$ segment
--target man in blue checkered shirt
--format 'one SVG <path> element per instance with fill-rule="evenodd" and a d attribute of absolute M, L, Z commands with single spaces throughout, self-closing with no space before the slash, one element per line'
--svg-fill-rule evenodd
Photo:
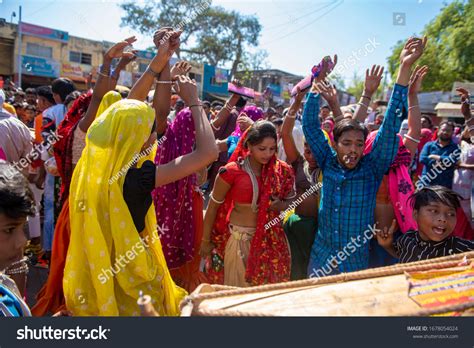
<path fill-rule="evenodd" d="M 384 120 L 374 141 L 372 151 L 363 157 L 363 152 L 368 131 L 364 126 L 354 119 L 345 119 L 338 123 L 334 130 L 334 150 L 328 143 L 320 127 L 318 86 L 324 81 L 329 69 L 328 64 L 323 62 L 323 70 L 314 81 L 311 91 L 307 97 L 303 115 L 303 130 L 307 141 L 323 173 L 323 182 L 318 221 L 318 229 L 312 249 L 308 271 L 309 277 L 319 277 L 342 272 L 350 272 L 368 268 L 369 258 L 369 241 L 374 235 L 374 212 L 376 201 L 376 194 L 384 175 L 389 168 L 397 153 L 399 142 L 397 136 L 402 120 L 407 114 L 407 88 L 409 81 L 411 65 L 421 56 L 427 39 L 410 38 L 406 43 L 400 57 L 400 67 L 396 84 L 389 102 Z"/>

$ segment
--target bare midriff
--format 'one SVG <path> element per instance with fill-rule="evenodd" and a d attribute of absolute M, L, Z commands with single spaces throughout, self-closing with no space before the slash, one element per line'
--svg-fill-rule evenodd
<path fill-rule="evenodd" d="M 230 216 L 230 223 L 237 226 L 246 227 L 256 227 L 257 223 L 257 213 L 253 212 L 252 207 L 251 209 L 251 204 L 243 204 L 235 203 Z"/>

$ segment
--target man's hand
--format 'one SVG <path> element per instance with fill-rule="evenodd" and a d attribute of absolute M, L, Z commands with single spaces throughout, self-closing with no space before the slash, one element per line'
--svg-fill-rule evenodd
<path fill-rule="evenodd" d="M 401 52 L 400 57 L 400 62 L 402 66 L 410 67 L 420 58 L 424 51 L 427 41 L 426 35 L 423 39 L 413 37 L 408 40 L 405 45 Z"/>
<path fill-rule="evenodd" d="M 179 61 L 181 62 L 178 62 L 172 67 L 171 72 L 171 80 L 176 80 L 176 78 L 180 75 L 187 75 L 187 74 L 191 69 L 192 67 L 190 63 L 183 61 Z"/>
<path fill-rule="evenodd" d="M 461 87 L 456 89 L 461 98 L 462 106 L 461 104 L 461 109 L 462 113 L 465 118 L 465 120 L 469 120 L 471 118 L 470 101 L 470 96 L 469 91 Z"/>
<path fill-rule="evenodd" d="M 417 66 L 416 67 L 412 74 L 410 78 L 409 87 L 408 92 L 409 90 L 409 95 L 417 95 L 421 89 L 421 87 L 423 80 L 427 73 L 429 69 L 427 65 L 421 67 Z"/>
<path fill-rule="evenodd" d="M 369 69 L 366 70 L 366 74 L 364 86 L 364 95 L 366 95 L 370 97 L 374 96 L 373 95 L 377 90 L 380 84 L 383 74 L 384 68 L 378 65 L 373 65 L 369 73 Z"/>
<path fill-rule="evenodd" d="M 178 94 L 181 98 L 188 106 L 197 104 L 199 103 L 197 87 L 195 81 L 186 76 L 181 75 L 177 77 L 178 89 Z"/>
<path fill-rule="evenodd" d="M 158 49 L 160 45 L 162 42 L 163 37 L 169 32 L 172 32 L 174 28 L 170 27 L 162 27 L 154 33 L 154 38 L 153 40 L 156 48 Z"/>
<path fill-rule="evenodd" d="M 109 60 L 110 61 L 115 58 L 120 58 L 124 55 L 123 51 L 127 46 L 131 46 L 137 40 L 135 36 L 133 36 L 128 38 L 123 41 L 119 42 L 114 45 L 105 53 L 104 58 L 105 60 Z"/>
<path fill-rule="evenodd" d="M 173 31 L 169 32 L 166 32 L 165 34 L 159 42 L 158 51 L 157 55 L 165 58 L 169 60 L 178 48 L 179 50 L 180 42 L 180 36 L 182 32 L 183 31 Z"/>
<path fill-rule="evenodd" d="M 337 103 L 338 103 L 338 96 L 337 91 L 334 85 L 329 84 L 327 81 L 321 81 L 323 82 L 319 83 L 315 86 L 317 90 L 323 97 L 328 103 L 328 104 L 332 106 Z"/>
<path fill-rule="evenodd" d="M 384 230 L 376 229 L 376 234 L 377 240 L 379 245 L 387 249 L 391 248 L 393 244 L 394 240 L 394 234 L 398 227 L 397 221 L 394 218 L 389 229 L 386 228 L 388 227 L 384 227 Z"/>

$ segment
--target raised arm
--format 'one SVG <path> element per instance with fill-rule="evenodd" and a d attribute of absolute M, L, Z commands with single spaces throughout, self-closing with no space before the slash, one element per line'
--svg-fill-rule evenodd
<path fill-rule="evenodd" d="M 112 72 L 109 84 L 109 91 L 115 89 L 119 78 L 120 78 L 120 73 L 124 70 L 126 66 L 137 58 L 136 53 L 138 52 L 135 50 L 131 52 L 124 52 L 117 65 L 113 72 Z"/>
<path fill-rule="evenodd" d="M 284 120 L 281 130 L 281 137 L 286 156 L 287 156 L 287 163 L 291 164 L 301 155 L 298 150 L 293 137 L 293 130 L 296 118 L 296 114 L 299 109 L 301 105 L 302 100 L 304 97 L 305 93 L 300 92 L 298 88 L 298 92 L 293 101 Z"/>
<path fill-rule="evenodd" d="M 158 48 L 157 55 L 153 58 L 145 72 L 135 84 L 132 88 L 128 97 L 130 99 L 134 99 L 144 101 L 148 94 L 154 82 L 155 78 L 159 77 L 159 75 L 168 63 L 175 50 L 179 48 L 181 31 L 173 31 L 171 32 L 163 30 L 163 37 Z"/>
<path fill-rule="evenodd" d="M 461 107 L 461 111 L 465 119 L 465 124 L 468 129 L 469 135 L 472 139 L 474 136 L 474 119 L 472 116 L 470 108 L 471 103 L 470 102 L 470 98 L 469 91 L 463 88 L 457 88 L 456 91 L 457 91 L 461 98 L 462 105 Z"/>
<path fill-rule="evenodd" d="M 318 86 L 318 90 L 323 97 L 328 103 L 329 106 L 337 123 L 343 119 L 343 114 L 340 108 L 340 106 L 337 91 L 334 85 L 331 85 L 325 81 L 322 81 Z"/>
<path fill-rule="evenodd" d="M 157 166 L 155 183 L 156 187 L 170 183 L 190 175 L 216 160 L 218 156 L 218 151 L 212 130 L 205 113 L 199 101 L 197 89 L 195 81 L 185 76 L 179 76 L 178 80 L 179 88 L 179 95 L 189 107 L 191 110 L 195 128 L 196 143 L 196 149 L 189 154 L 177 158 L 164 165 Z"/>
<path fill-rule="evenodd" d="M 136 37 L 130 37 L 121 42 L 118 43 L 111 47 L 104 55 L 103 63 L 100 71 L 98 75 L 97 81 L 94 87 L 91 102 L 83 118 L 79 121 L 78 125 L 83 132 L 86 132 L 94 120 L 101 101 L 104 95 L 111 90 L 110 73 L 111 63 L 114 58 L 122 58 L 124 48 L 132 44 L 136 41 Z"/>
<path fill-rule="evenodd" d="M 384 68 L 378 65 L 373 65 L 369 73 L 369 69 L 366 69 L 366 75 L 364 85 L 364 91 L 357 105 L 353 118 L 362 123 L 364 122 L 368 114 L 367 112 L 369 105 L 374 93 L 376 92 L 380 84 L 383 74 Z"/>
<path fill-rule="evenodd" d="M 165 83 L 171 81 L 171 77 L 169 64 L 166 64 L 160 75 L 158 80 L 155 86 L 155 90 L 153 98 L 153 107 L 155 111 L 156 127 L 158 137 L 162 136 L 165 132 L 167 127 L 167 117 L 170 111 L 171 97 L 171 84 Z"/>
<path fill-rule="evenodd" d="M 215 132 L 219 130 L 222 125 L 224 125 L 230 115 L 232 111 L 232 110 L 240 98 L 240 96 L 236 94 L 232 94 L 232 95 L 227 101 L 225 105 L 217 114 L 215 118 L 211 121 L 211 125 L 214 131 Z M 234 80 L 231 82 L 239 87 L 241 86 L 241 85 L 240 81 L 236 80 Z"/>
<path fill-rule="evenodd" d="M 335 153 L 327 141 L 323 131 L 320 126 L 319 117 L 319 100 L 320 96 L 318 92 L 318 85 L 320 86 L 325 79 L 329 71 L 329 67 L 327 62 L 323 60 L 323 67 L 319 76 L 314 79 L 312 88 L 307 97 L 303 113 L 303 131 L 307 142 L 321 169 L 324 170 L 327 159 L 331 156 L 335 156 Z"/>
<path fill-rule="evenodd" d="M 411 75 L 408 92 L 408 125 L 409 129 L 403 140 L 404 144 L 410 152 L 412 158 L 413 158 L 417 150 L 421 135 L 421 113 L 419 105 L 418 96 L 423 79 L 428 71 L 428 67 L 426 66 L 421 67 L 417 66 Z"/>
<path fill-rule="evenodd" d="M 407 113 L 407 88 L 409 81 L 411 67 L 422 54 L 426 43 L 426 39 L 410 38 L 405 45 L 400 57 L 401 64 L 396 83 L 389 102 L 387 111 L 379 131 L 375 139 L 371 153 L 369 155 L 373 160 L 375 171 L 379 177 L 383 177 L 384 173 L 388 170 L 398 151 L 398 147 L 399 143 L 397 135 L 401 125 L 402 119 L 406 117 Z"/>

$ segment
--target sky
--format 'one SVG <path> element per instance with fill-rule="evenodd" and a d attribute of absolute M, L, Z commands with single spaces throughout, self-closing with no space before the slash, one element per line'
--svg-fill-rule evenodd
<path fill-rule="evenodd" d="M 324 55 L 338 55 L 338 66 L 335 70 L 344 78 L 347 87 L 355 73 L 362 76 L 367 68 L 374 64 L 385 65 L 392 48 L 398 41 L 420 33 L 426 24 L 432 20 L 449 1 L 442 0 L 294 0 L 213 0 L 213 5 L 218 5 L 230 10 L 235 10 L 245 15 L 256 15 L 263 27 L 258 48 L 267 50 L 269 67 L 300 75 L 307 75 L 313 65 L 317 64 Z M 22 21 L 66 31 L 71 35 L 97 40 L 117 41 L 134 34 L 140 39 L 133 45 L 139 49 L 144 49 L 152 45 L 151 38 L 145 37 L 128 28 L 121 27 L 121 18 L 124 12 L 118 5 L 124 0 L 0 0 L 0 16 L 10 22 L 12 11 L 16 12 L 17 16 L 13 20 L 14 24 L 18 22 L 18 7 L 22 5 Z M 135 0 L 137 4 L 145 0 Z"/>

